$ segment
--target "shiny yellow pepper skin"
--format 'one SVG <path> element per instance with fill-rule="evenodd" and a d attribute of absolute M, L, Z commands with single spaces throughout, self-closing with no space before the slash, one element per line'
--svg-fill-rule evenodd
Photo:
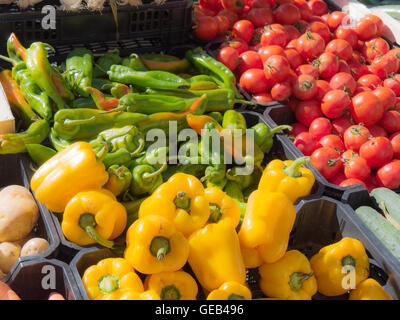
<path fill-rule="evenodd" d="M 173 272 L 162 272 L 150 275 L 146 277 L 145 283 L 145 287 L 147 290 L 151 290 L 157 293 L 161 300 L 195 300 L 197 296 L 198 291 L 198 287 L 196 282 L 194 278 L 189 274 L 183 271 L 177 271 Z"/>
<path fill-rule="evenodd" d="M 90 300 L 119 300 L 130 293 L 142 293 L 144 289 L 143 283 L 129 262 L 122 258 L 107 258 L 100 261 L 95 265 L 93 265 L 86 269 L 82 278 L 83 283 Z"/>
<path fill-rule="evenodd" d="M 218 288 L 224 283 L 228 281 L 235 281 L 244 285 L 246 278 L 246 271 L 240 249 L 239 240 L 235 229 L 232 222 L 229 218 L 225 218 L 216 223 L 211 223 L 207 225 L 202 229 L 198 230 L 189 237 L 189 245 L 190 249 L 188 261 L 197 279 L 205 290 L 210 291 Z"/>
<path fill-rule="evenodd" d="M 153 290 L 148 290 L 143 292 L 137 293 L 139 292 L 128 291 L 122 294 L 120 298 L 120 300 L 161 300 L 158 294 Z"/>
<path fill-rule="evenodd" d="M 263 260 L 257 248 L 250 248 L 246 247 L 241 244 L 240 245 L 241 251 L 244 263 L 246 268 L 250 268 L 250 269 L 259 267 L 263 264 Z"/>
<path fill-rule="evenodd" d="M 260 287 L 264 294 L 269 297 L 287 300 L 311 300 L 312 296 L 317 293 L 317 282 L 310 264 L 306 256 L 297 250 L 291 250 L 286 252 L 284 256 L 276 262 L 269 264 L 264 264 L 258 268 L 261 277 L 260 282 Z"/>
<path fill-rule="evenodd" d="M 270 192 L 259 190 L 255 190 L 249 196 L 245 214 L 241 227 L 238 234 L 241 246 L 257 250 L 265 263 L 272 263 L 283 257 L 287 249 L 290 233 L 293 227 L 296 216 L 294 205 L 285 194 L 277 192 Z"/>
<path fill-rule="evenodd" d="M 81 246 L 98 243 L 109 248 L 113 248 L 113 242 L 108 240 L 113 240 L 122 234 L 126 226 L 127 220 L 127 215 L 125 207 L 117 201 L 114 195 L 109 191 L 105 189 L 99 189 L 95 190 L 90 190 L 77 193 L 68 203 L 65 209 L 61 226 L 63 233 L 67 239 Z"/>
<path fill-rule="evenodd" d="M 108 174 L 103 163 L 98 159 L 90 144 L 83 142 L 76 142 L 54 156 L 47 161 L 36 171 L 31 180 L 31 187 L 35 194 L 38 201 L 46 205 L 49 210 L 60 213 L 63 212 L 70 199 L 79 192 L 87 190 L 101 188 L 108 180 Z"/>
<path fill-rule="evenodd" d="M 270 162 L 264 170 L 257 189 L 272 192 L 283 192 L 293 203 L 299 198 L 309 195 L 315 182 L 315 178 L 311 170 L 306 168 L 300 167 L 304 164 L 309 162 L 310 157 L 302 157 L 295 160 L 296 161 L 288 160 L 283 161 L 277 159 Z"/>
<path fill-rule="evenodd" d="M 240 283 L 233 281 L 229 281 L 224 283 L 217 289 L 211 291 L 207 297 L 207 300 L 251 300 L 252 296 L 251 291 L 244 285 Z"/>
<path fill-rule="evenodd" d="M 147 215 L 136 220 L 129 228 L 126 235 L 126 248 L 123 256 L 130 262 L 135 269 L 144 274 L 152 274 L 165 271 L 176 271 L 182 268 L 187 261 L 189 253 L 189 247 L 188 242 L 184 235 L 175 228 L 172 222 L 161 216 L 155 215 Z"/>
<path fill-rule="evenodd" d="M 369 260 L 365 248 L 359 240 L 346 237 L 338 242 L 324 247 L 315 255 L 311 258 L 310 262 L 318 283 L 318 291 L 325 296 L 338 296 L 346 293 L 349 289 L 342 282 L 347 280 L 346 278 L 352 275 L 346 273 L 351 267 L 355 267 L 355 281 L 354 285 L 357 287 L 359 283 L 368 278 L 369 274 Z"/>
<path fill-rule="evenodd" d="M 176 173 L 154 191 L 155 192 L 141 204 L 138 214 L 139 218 L 156 213 L 173 222 L 177 230 L 181 232 L 187 237 L 195 231 L 203 227 L 208 221 L 210 214 L 209 204 L 204 193 L 204 188 L 199 179 L 191 175 L 182 173 Z"/>
<path fill-rule="evenodd" d="M 217 222 L 221 219 L 230 218 L 235 228 L 237 227 L 240 221 L 240 209 L 236 201 L 234 200 L 223 191 L 221 189 L 213 187 L 205 189 L 205 197 L 209 203 L 210 209 L 210 215 L 209 222 L 213 223 Z"/>
<path fill-rule="evenodd" d="M 371 278 L 369 278 L 359 283 L 356 289 L 350 291 L 349 300 L 393 300 L 393 297 L 387 292 L 385 290 L 377 281 Z"/>

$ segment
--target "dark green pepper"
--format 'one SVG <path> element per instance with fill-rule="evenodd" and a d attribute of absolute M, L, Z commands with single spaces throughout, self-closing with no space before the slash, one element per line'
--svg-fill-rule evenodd
<path fill-rule="evenodd" d="M 126 148 L 121 148 L 111 153 L 107 153 L 107 155 L 102 159 L 103 163 L 107 169 L 108 168 L 112 166 L 112 165 L 125 166 L 129 167 L 133 159 L 131 151 L 130 153 Z M 97 150 L 96 148 L 95 151 Z"/>
<path fill-rule="evenodd" d="M 58 152 L 63 150 L 73 143 L 72 141 L 68 141 L 59 137 L 55 131 L 54 128 L 51 128 L 49 138 L 52 145 Z"/>
<path fill-rule="evenodd" d="M 254 130 L 254 140 L 256 145 L 260 148 L 263 153 L 268 153 L 272 147 L 273 145 L 273 138 L 274 134 L 282 130 L 290 130 L 293 128 L 289 125 L 282 125 L 278 126 L 273 129 L 270 130 L 266 124 L 262 123 L 259 123 L 250 128 Z"/>
<path fill-rule="evenodd" d="M 167 164 L 165 163 L 157 170 L 153 167 L 147 164 L 135 166 L 132 171 L 132 182 L 130 187 L 130 191 L 132 195 L 139 195 L 150 194 L 159 186 L 163 183 L 162 177 L 161 173 L 166 170 Z"/>
<path fill-rule="evenodd" d="M 224 192 L 229 196 L 238 202 L 244 202 L 244 198 L 243 194 L 242 189 L 239 183 L 235 181 L 229 180 L 226 184 L 224 188 Z"/>
<path fill-rule="evenodd" d="M 111 165 L 107 170 L 109 175 L 109 179 L 105 186 L 105 188 L 111 191 L 115 196 L 119 196 L 124 193 L 128 190 L 132 181 L 132 174 L 130 170 L 126 167 L 122 165 L 121 166 L 117 165 Z"/>
<path fill-rule="evenodd" d="M 120 64 L 122 61 L 122 59 L 119 54 L 119 50 L 117 49 L 113 49 L 115 50 L 111 50 L 104 54 L 101 54 L 100 58 L 96 60 L 93 72 L 93 78 L 106 77 L 107 73 L 110 69 L 112 65 L 116 64 Z"/>
<path fill-rule="evenodd" d="M 55 150 L 40 144 L 27 144 L 26 147 L 28 153 L 30 157 L 34 162 L 36 164 L 40 166 L 41 165 L 48 160 L 54 156 L 57 152 Z"/>
<path fill-rule="evenodd" d="M 78 98 L 73 101 L 71 105 L 74 108 L 91 108 L 96 109 L 97 107 L 92 97 L 90 96 L 91 97 L 83 98 L 85 97 Z"/>
<path fill-rule="evenodd" d="M 68 55 L 66 61 L 66 78 L 71 88 L 75 92 L 79 95 L 84 97 L 88 97 L 89 93 L 87 92 L 86 88 L 92 85 L 93 69 L 93 55 L 91 51 L 85 48 L 76 48 L 71 51 Z"/>
<path fill-rule="evenodd" d="M 98 78 L 93 78 L 92 81 L 92 87 L 107 94 L 111 94 L 111 88 L 113 87 L 113 83 L 110 81 L 106 79 Z"/>

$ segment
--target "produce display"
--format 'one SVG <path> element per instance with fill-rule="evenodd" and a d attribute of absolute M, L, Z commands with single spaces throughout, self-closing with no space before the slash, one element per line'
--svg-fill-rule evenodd
<path fill-rule="evenodd" d="M 14 32 L 7 39 L 7 51 L 1 53 L 0 85 L 15 119 L 15 133 L 0 119 L 0 159 L 15 159 L 20 165 L 25 187 L 4 181 L 0 186 L 0 288 L 0 300 L 23 300 L 30 296 L 17 276 L 27 279 L 24 258 L 30 256 L 30 273 L 42 272 L 41 266 L 59 261 L 57 278 L 66 280 L 55 288 L 41 290 L 39 299 L 56 300 L 81 299 L 104 300 L 397 300 L 400 271 L 399 223 L 400 154 L 396 143 L 400 141 L 399 89 L 396 83 L 400 70 L 400 51 L 381 35 L 385 22 L 370 14 L 350 26 L 345 12 L 328 12 L 328 5 L 322 0 L 255 0 L 251 1 L 201 0 L 193 5 L 193 44 L 163 52 L 117 47 L 99 51 L 96 46 L 81 44 L 66 51 L 45 42 L 21 43 Z M 342 187 L 361 184 L 367 189 L 358 202 L 332 197 L 325 192 L 325 182 L 315 169 L 329 182 Z M 260 114 L 260 105 L 267 112 L 271 102 L 286 103 L 298 122 L 274 125 L 267 116 Z M 59 239 L 60 246 L 43 256 L 55 244 L 36 233 L 38 225 L 43 225 Z M 274 135 L 288 135 L 303 155 L 298 157 L 294 147 Z"/>

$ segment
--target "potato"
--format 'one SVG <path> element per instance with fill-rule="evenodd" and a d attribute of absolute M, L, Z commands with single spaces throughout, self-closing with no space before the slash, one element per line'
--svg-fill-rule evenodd
<path fill-rule="evenodd" d="M 49 246 L 49 244 L 47 240 L 42 238 L 32 238 L 25 243 L 21 250 L 21 257 L 34 255 L 39 254 L 47 250 Z"/>
<path fill-rule="evenodd" d="M 0 242 L 10 242 L 19 240 L 27 236 L 31 232 L 39 217 L 39 209 L 32 195 L 29 190 L 22 186 L 15 185 L 11 185 L 6 187 L 0 191 Z"/>
<path fill-rule="evenodd" d="M 0 268 L 4 273 L 8 273 L 13 265 L 17 260 L 20 255 L 21 248 L 19 246 L 9 242 L 3 242 L 1 243 L 0 244 Z"/>

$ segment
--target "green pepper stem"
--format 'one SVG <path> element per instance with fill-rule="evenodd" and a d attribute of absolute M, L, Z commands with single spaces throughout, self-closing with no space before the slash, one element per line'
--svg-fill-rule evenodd
<path fill-rule="evenodd" d="M 152 239 L 150 246 L 150 251 L 152 255 L 156 257 L 159 261 L 163 260 L 166 255 L 170 252 L 170 242 L 168 238 L 161 236 L 157 236 Z"/>
<path fill-rule="evenodd" d="M 272 135 L 282 130 L 291 130 L 293 129 L 292 126 L 288 125 L 282 125 L 278 126 L 270 130 L 270 134 Z"/>
<path fill-rule="evenodd" d="M 178 191 L 177 195 L 174 200 L 174 203 L 177 208 L 183 209 L 187 211 L 190 209 L 190 199 L 186 193 L 182 191 Z"/>
<path fill-rule="evenodd" d="M 17 61 L 8 57 L 4 56 L 5 55 L 0 55 L 0 59 L 5 61 L 11 63 L 13 66 L 17 64 Z"/>
<path fill-rule="evenodd" d="M 99 143 L 103 145 L 103 146 L 96 154 L 96 158 L 101 161 L 105 158 L 108 153 L 108 146 L 106 142 L 101 142 Z"/>
<path fill-rule="evenodd" d="M 343 257 L 341 261 L 342 266 L 350 265 L 351 266 L 355 267 L 356 265 L 356 260 L 350 255 L 346 255 L 348 256 Z"/>
<path fill-rule="evenodd" d="M 299 170 L 301 166 L 310 162 L 311 158 L 308 156 L 303 156 L 305 157 L 301 157 L 293 161 L 293 162 L 290 166 L 283 169 L 287 176 L 294 177 L 301 177 L 302 175 L 300 171 Z"/>
<path fill-rule="evenodd" d="M 115 291 L 119 289 L 120 285 L 120 282 L 118 277 L 112 274 L 107 274 L 103 276 L 102 276 L 98 283 L 98 287 L 100 291 L 104 294 L 108 294 Z"/>
<path fill-rule="evenodd" d="M 143 150 L 145 145 L 145 142 L 143 138 L 139 138 L 138 143 L 139 141 L 139 145 L 136 150 L 135 150 L 131 153 L 131 157 L 133 158 Z"/>
<path fill-rule="evenodd" d="M 295 272 L 291 274 L 290 278 L 289 283 L 291 290 L 297 292 L 301 289 L 303 282 L 313 276 L 314 273 L 312 272 L 307 274 L 302 272 Z"/>
<path fill-rule="evenodd" d="M 237 294 L 231 293 L 233 294 L 231 294 L 228 296 L 228 300 L 245 300 L 245 297 L 242 296 Z"/>
<path fill-rule="evenodd" d="M 255 106 L 258 104 L 255 102 L 249 101 L 238 99 L 233 100 L 236 102 L 234 103 L 240 103 L 242 104 Z"/>
<path fill-rule="evenodd" d="M 161 292 L 160 296 L 161 300 L 180 300 L 181 296 L 179 289 L 176 286 L 172 285 L 167 285 L 169 286 L 165 286 L 161 291 Z"/>
<path fill-rule="evenodd" d="M 222 211 L 220 207 L 216 204 L 212 203 L 209 204 L 210 212 L 210 216 L 208 222 L 211 223 L 217 223 L 220 219 L 222 216 Z"/>
<path fill-rule="evenodd" d="M 145 173 L 143 174 L 143 178 L 144 180 L 151 179 L 157 176 L 163 172 L 167 169 L 167 163 L 164 163 L 159 169 L 152 173 Z"/>
<path fill-rule="evenodd" d="M 79 223 L 78 221 L 80 227 L 87 232 L 88 235 L 95 241 L 101 245 L 108 248 L 113 248 L 114 244 L 114 242 L 105 239 L 99 235 L 95 228 L 97 225 L 94 214 L 89 213 L 85 213 L 80 216 L 79 221 Z"/>

